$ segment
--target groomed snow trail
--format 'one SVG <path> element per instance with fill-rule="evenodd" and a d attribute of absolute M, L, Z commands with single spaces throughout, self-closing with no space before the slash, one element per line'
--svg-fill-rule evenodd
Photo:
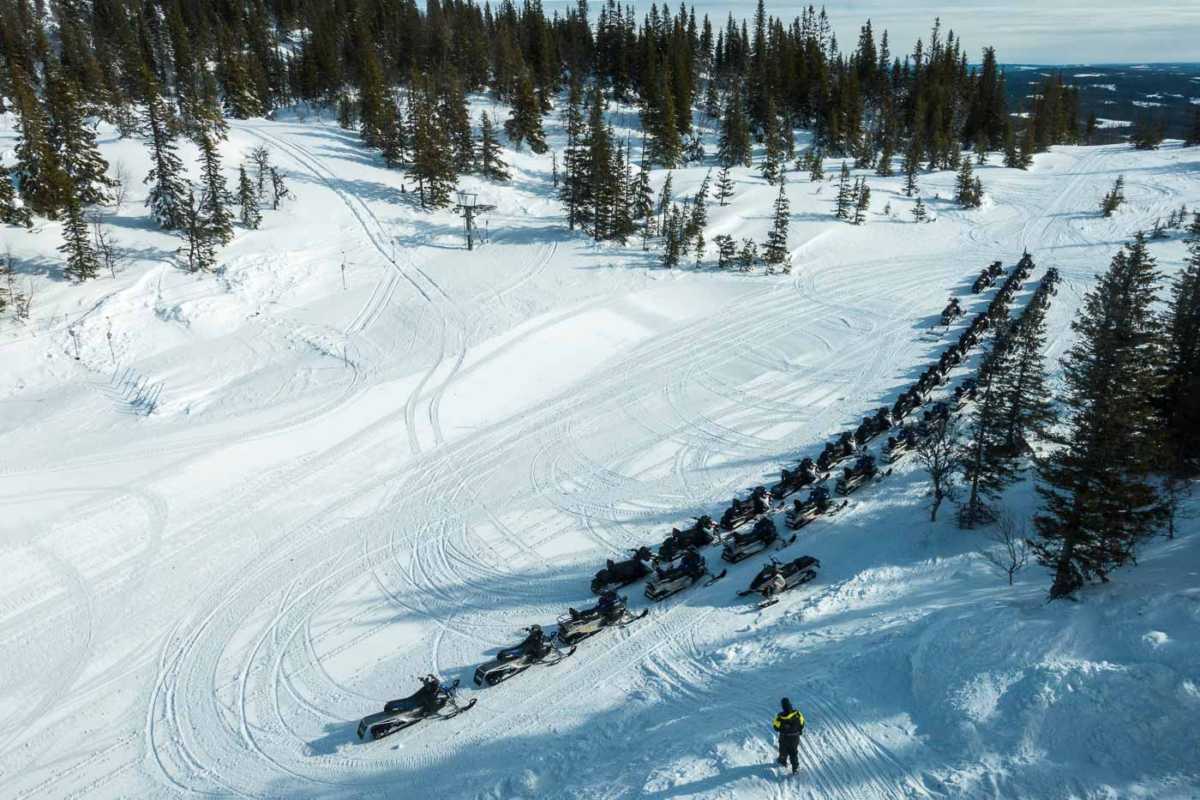
<path fill-rule="evenodd" d="M 228 247 L 221 275 L 192 278 L 170 267 L 171 238 L 144 228 L 139 196 L 116 219 L 139 257 L 118 276 L 78 288 L 46 282 L 28 328 L 0 327 L 0 357 L 15 368 L 0 379 L 0 561 L 0 797 L 567 797 L 907 798 L 981 796 L 1195 796 L 1200 604 L 1189 535 L 1148 553 L 1142 564 L 1077 610 L 1042 605 L 1043 575 L 1032 569 L 1011 591 L 973 555 L 979 543 L 923 518 L 920 477 L 905 463 L 836 518 L 812 524 L 785 555 L 814 554 L 824 565 L 817 581 L 762 612 L 735 596 L 766 558 L 731 566 L 726 580 L 653 605 L 647 619 L 582 643 L 573 658 L 480 692 L 471 713 L 363 745 L 353 736 L 357 718 L 414 689 L 416 675 L 433 671 L 470 685 L 473 668 L 535 621 L 547 626 L 570 605 L 587 604 L 590 573 L 629 547 L 655 543 L 695 514 L 718 513 L 730 499 L 892 400 L 954 336 L 930 334 L 947 294 L 958 294 L 971 315 L 991 296 L 966 294 L 973 276 L 995 259 L 1010 269 L 1025 248 L 1038 264 L 1017 306 L 1051 265 L 1065 277 L 1050 313 L 1049 356 L 1061 356 L 1079 300 L 1122 241 L 1180 204 L 1200 205 L 1196 149 L 1055 148 L 1026 173 L 982 167 L 989 203 L 970 213 L 931 199 L 936 224 L 912 225 L 897 179 L 870 178 L 876 207 L 894 206 L 859 229 L 832 221 L 827 191 L 791 175 L 793 273 L 789 277 L 660 270 L 637 248 L 598 247 L 567 231 L 550 192 L 548 160 L 512 152 L 513 187 L 465 182 L 491 204 L 490 243 L 468 256 L 453 213 L 424 213 L 353 136 L 319 120 L 234 123 L 226 163 L 264 142 L 290 176 L 297 198 Z M 728 208 L 710 207 L 710 232 L 763 237 L 775 191 L 747 169 Z M 810 718 L 799 778 L 776 775 L 769 721 L 785 694 Z M 1161 746 L 1138 760 L 1124 735 L 1109 736 L 1103 707 L 1113 703 Z M 1118 174 L 1126 174 L 1129 207 L 1106 221 L 1093 208 Z M 18 259 L 48 253 L 58 234 L 52 226 L 12 238 Z M 109 158 L 143 168 L 141 147 L 105 135 Z M 951 195 L 952 174 L 922 176 L 925 198 Z M 1166 273 L 1183 257 L 1178 239 L 1153 246 Z M 707 168 L 675 171 L 679 196 L 695 191 Z M 1029 509 L 1031 491 L 1018 486 L 1012 508 Z M 80 333 L 81 359 L 74 360 L 68 326 Z M 639 583 L 628 590 L 634 608 L 646 607 Z"/>

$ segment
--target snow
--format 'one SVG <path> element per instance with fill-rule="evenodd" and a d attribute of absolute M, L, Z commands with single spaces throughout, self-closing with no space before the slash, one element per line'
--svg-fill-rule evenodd
<path fill-rule="evenodd" d="M 1128 127 L 1132 125 L 1131 121 L 1100 118 L 1096 118 L 1096 128 L 1115 128 Z"/>
<path fill-rule="evenodd" d="M 1132 104 L 1137 107 L 1148 108 L 1162 107 L 1164 104 L 1159 102 L 1151 101 L 1132 101 Z"/>
<path fill-rule="evenodd" d="M 455 214 L 413 209 L 412 189 L 327 120 L 311 114 L 234 123 L 223 151 L 229 171 L 254 144 L 268 143 L 297 196 L 222 251 L 219 275 L 188 276 L 172 263 L 177 240 L 148 226 L 142 206 L 145 148 L 101 128 L 104 153 L 136 176 L 112 230 L 131 256 L 118 273 L 76 288 L 58 279 L 58 223 L 1 233 L 35 298 L 29 323 L 0 320 L 0 563 L 0 795 L 6 797 L 401 797 L 534 798 L 653 797 L 1194 797 L 1199 790 L 1200 540 L 1189 515 L 1178 538 L 1149 544 L 1134 566 L 1072 603 L 1045 604 L 1046 573 L 1030 567 L 1012 587 L 981 558 L 982 536 L 927 521 L 921 475 L 907 461 L 832 520 L 813 523 L 787 553 L 821 558 L 819 579 L 762 612 L 735 598 L 762 560 L 731 566 L 727 579 L 654 606 L 646 620 L 582 644 L 574 658 L 481 692 L 471 713 L 365 745 L 355 741 L 355 722 L 432 670 L 465 681 L 492 650 L 587 598 L 587 579 L 605 560 L 724 504 L 895 396 L 943 347 L 926 334 L 940 308 L 994 258 L 1010 267 L 1027 247 L 1038 266 L 1019 303 L 1049 265 L 1065 278 L 1049 313 L 1048 364 L 1068 348 L 1072 315 L 1117 246 L 1181 204 L 1200 205 L 1200 149 L 1055 148 L 1023 173 L 991 163 L 979 169 L 989 202 L 970 213 L 953 207 L 953 173 L 918 176 L 935 224 L 913 225 L 899 179 L 871 177 L 872 213 L 861 229 L 831 220 L 833 186 L 790 171 L 792 274 L 719 274 L 710 268 L 664 271 L 638 246 L 595 245 L 568 231 L 549 188 L 550 158 L 511 152 L 512 187 L 463 182 L 499 207 L 487 217 L 490 242 L 468 256 Z M 741 169 L 728 207 L 710 206 L 709 232 L 764 238 L 777 189 Z M 770 720 L 784 694 L 809 717 L 796 780 L 775 775 Z M 1128 206 L 1105 220 L 1096 203 L 1123 173 Z M 1179 239 L 1151 245 L 1167 275 L 1181 267 Z M 1037 499 L 1024 483 L 1005 498 L 1010 513 L 1027 516 Z M 675 170 L 677 196 L 692 194 L 709 167 Z M 0 153 L 12 148 L 11 119 L 0 124 Z M 988 296 L 963 296 L 969 312 L 984 307 Z"/>

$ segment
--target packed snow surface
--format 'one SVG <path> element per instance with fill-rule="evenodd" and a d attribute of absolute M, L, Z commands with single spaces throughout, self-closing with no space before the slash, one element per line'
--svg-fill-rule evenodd
<path fill-rule="evenodd" d="M 117 273 L 78 287 L 61 281 L 57 222 L 0 231 L 34 297 L 32 320 L 0 324 L 0 796 L 13 799 L 62 797 L 817 798 L 980 797 L 1195 798 L 1200 791 L 1200 539 L 1191 532 L 1147 546 L 1137 565 L 1071 603 L 1045 604 L 1046 573 L 1030 567 L 1012 587 L 979 556 L 985 537 L 927 521 L 921 476 L 909 461 L 831 520 L 814 522 L 785 554 L 820 557 L 819 579 L 761 612 L 736 597 L 765 559 L 734 565 L 725 580 L 652 606 L 647 619 L 582 643 L 573 658 L 480 692 L 471 712 L 363 745 L 354 725 L 432 670 L 469 686 L 474 667 L 529 626 L 588 602 L 588 579 L 605 561 L 711 512 L 896 396 L 950 340 L 931 329 L 949 294 L 974 313 L 990 295 L 968 295 L 971 279 L 993 259 L 1010 268 L 1027 247 L 1038 265 L 1017 306 L 1051 265 L 1065 277 L 1049 313 L 1048 361 L 1056 371 L 1081 297 L 1125 239 L 1181 205 L 1200 206 L 1200 149 L 1056 148 L 1026 172 L 980 167 L 988 202 L 970 213 L 954 207 L 952 173 L 919 176 L 934 224 L 913 224 L 899 178 L 870 178 L 873 208 L 863 228 L 832 220 L 833 186 L 789 171 L 791 275 L 662 269 L 640 246 L 598 246 L 568 230 L 550 188 L 550 157 L 508 152 L 515 175 L 509 187 L 464 180 L 489 205 L 486 245 L 468 254 L 454 213 L 415 210 L 413 186 L 326 119 L 235 122 L 222 149 L 229 174 L 252 146 L 267 144 L 297 195 L 222 251 L 219 274 L 187 275 L 174 262 L 179 240 L 152 228 L 143 209 L 146 148 L 100 129 L 104 155 L 134 176 L 128 201 L 109 221 L 128 258 Z M 741 169 L 729 206 L 710 205 L 707 235 L 764 238 L 777 189 Z M 775 774 L 770 720 L 784 694 L 809 718 L 796 779 Z M 1098 200 L 1123 173 L 1127 204 L 1109 220 L 1098 216 Z M 1185 253 L 1178 238 L 1151 246 L 1164 272 L 1177 271 Z M 675 170 L 676 196 L 693 194 L 708 167 Z M 1027 516 L 1036 499 L 1024 484 L 1005 498 L 1011 514 Z M 13 148 L 11 119 L 0 133 L 0 153 Z M 620 134 L 636 117 L 614 112 Z"/>

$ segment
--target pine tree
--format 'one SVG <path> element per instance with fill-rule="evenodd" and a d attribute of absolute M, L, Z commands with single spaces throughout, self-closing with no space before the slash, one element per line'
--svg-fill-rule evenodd
<path fill-rule="evenodd" d="M 734 267 L 737 250 L 736 244 L 731 236 L 724 234 L 716 236 L 714 241 L 718 248 L 718 268 L 725 271 Z"/>
<path fill-rule="evenodd" d="M 1116 210 L 1122 205 L 1125 199 L 1123 192 L 1124 182 L 1123 175 L 1119 175 L 1115 182 L 1112 190 L 1103 197 L 1101 204 L 1101 210 L 1104 217 L 1111 217 Z"/>
<path fill-rule="evenodd" d="M 634 207 L 634 218 L 641 221 L 642 241 L 642 249 L 646 251 L 648 240 L 654 233 L 655 214 L 653 193 L 649 180 L 649 169 L 643 161 L 636 176 L 632 199 Z"/>
<path fill-rule="evenodd" d="M 72 182 L 61 166 L 54 148 L 48 139 L 48 121 L 32 85 L 20 67 L 14 67 L 10 83 L 14 96 L 15 108 L 19 115 L 18 139 L 15 147 L 16 163 L 15 173 L 18 178 L 21 198 L 31 213 L 54 218 L 69 205 L 73 192 Z"/>
<path fill-rule="evenodd" d="M 728 199 L 732 197 L 734 193 L 734 183 L 730 173 L 730 168 L 728 164 L 723 164 L 718 175 L 715 187 L 715 195 L 721 207 L 726 206 Z"/>
<path fill-rule="evenodd" d="M 144 180 L 150 187 L 145 203 L 152 217 L 161 228 L 172 230 L 182 228 L 185 222 L 184 206 L 186 201 L 182 162 L 176 154 L 170 122 L 156 82 L 147 68 L 142 75 L 145 86 L 145 111 L 144 128 L 150 139 L 151 155 L 153 166 Z"/>
<path fill-rule="evenodd" d="M 737 263 L 740 271 L 745 272 L 751 271 L 759 258 L 757 245 L 752 239 L 744 238 L 737 256 Z"/>
<path fill-rule="evenodd" d="M 891 177 L 894 173 L 892 164 L 894 157 L 894 143 L 892 135 L 885 135 L 879 155 L 876 167 L 876 175 L 883 177 Z"/>
<path fill-rule="evenodd" d="M 970 529 L 995 520 L 994 501 L 1016 477 L 1010 451 L 1005 447 L 1006 421 L 1003 415 L 1003 393 L 1000 385 L 1005 374 L 1011 369 L 1012 359 L 1008 341 L 1003 332 L 1008 326 L 1001 321 L 992 328 L 999 332 L 994 338 L 993 347 L 979 373 L 975 402 L 967 432 L 968 436 L 959 460 L 963 474 L 963 484 L 969 495 L 959 511 L 959 526 Z"/>
<path fill-rule="evenodd" d="M 460 174 L 470 171 L 475 162 L 475 147 L 466 98 L 460 81 L 453 72 L 442 82 L 439 111 L 439 116 L 447 130 L 447 134 L 452 151 L 452 160 L 456 173 Z"/>
<path fill-rule="evenodd" d="M 542 124 L 542 111 L 541 106 L 534 92 L 533 80 L 526 70 L 521 77 L 516 95 L 513 99 L 513 105 L 510 117 L 504 124 L 505 131 L 516 150 L 520 151 L 524 142 L 528 142 L 531 150 L 536 154 L 541 154 L 547 151 Z"/>
<path fill-rule="evenodd" d="M 725 112 L 721 126 L 718 148 L 718 155 L 722 164 L 732 166 L 751 166 L 751 142 L 749 126 L 746 118 L 739 84 L 735 82 L 727 98 Z"/>
<path fill-rule="evenodd" d="M 824 180 L 823 161 L 823 152 L 819 149 L 814 149 L 810 150 L 809 161 L 809 178 L 810 182 L 818 182 Z"/>
<path fill-rule="evenodd" d="M 66 208 L 63 231 L 64 242 L 58 249 L 66 257 L 65 276 L 79 283 L 97 276 L 99 269 L 99 263 L 92 245 L 87 226 L 80 204 L 76 198 L 71 197 Z"/>
<path fill-rule="evenodd" d="M 962 159 L 956 181 L 956 200 L 962 208 L 966 209 L 979 207 L 982 203 L 982 193 L 979 189 L 973 174 L 971 159 Z"/>
<path fill-rule="evenodd" d="M 4 165 L 0 163 L 0 224 L 16 225 L 27 227 L 32 227 L 32 218 L 28 209 L 17 203 L 15 191 L 9 171 Z"/>
<path fill-rule="evenodd" d="M 983 165 L 987 162 L 988 136 L 985 128 L 980 128 L 977 133 L 973 145 L 973 149 L 976 165 Z"/>
<path fill-rule="evenodd" d="M 1070 597 L 1089 579 L 1107 580 L 1108 571 L 1132 559 L 1136 543 L 1152 531 L 1160 518 L 1156 491 L 1145 477 L 1158 448 L 1161 423 L 1152 403 L 1158 394 L 1159 326 L 1154 313 L 1156 272 L 1141 234 L 1113 258 L 1110 268 L 1088 294 L 1072 328 L 1077 337 L 1062 366 L 1067 390 L 1061 401 L 1068 413 L 1068 430 L 1053 438 L 1058 447 L 1039 466 L 1043 511 L 1034 520 L 1040 538 L 1032 545 L 1039 561 L 1054 572 L 1050 598 Z"/>
<path fill-rule="evenodd" d="M 673 177 L 671 172 L 668 172 L 661 189 L 657 203 L 657 209 L 660 219 L 660 229 L 665 234 L 665 229 L 668 215 L 673 198 Z"/>
<path fill-rule="evenodd" d="M 190 191 L 182 209 L 183 224 L 180 226 L 186 243 L 184 253 L 185 265 L 190 272 L 211 271 L 216 267 L 215 246 L 215 238 L 203 211 L 203 198 L 198 203 L 194 191 Z"/>
<path fill-rule="evenodd" d="M 917 178 L 917 173 L 920 167 L 920 161 L 919 146 L 913 142 L 906 151 L 902 167 L 905 176 L 904 191 L 905 196 L 910 197 L 917 193 L 918 189 Z"/>
<path fill-rule="evenodd" d="M 767 101 L 765 124 L 763 133 L 764 149 L 764 156 L 760 168 L 761 173 L 768 184 L 773 185 L 782 177 L 785 152 L 779 120 L 775 110 L 774 102 L 769 97 Z"/>
<path fill-rule="evenodd" d="M 912 209 L 912 213 L 915 222 L 920 223 L 926 222 L 928 218 L 927 210 L 922 199 L 919 195 Z"/>
<path fill-rule="evenodd" d="M 106 175 L 108 164 L 101 156 L 97 146 L 95 133 L 85 122 L 83 105 L 74 82 L 57 64 L 47 72 L 47 108 L 49 115 L 48 139 L 57 156 L 58 165 L 71 181 L 73 194 L 80 205 L 85 206 L 106 202 L 114 182 Z"/>
<path fill-rule="evenodd" d="M 852 224 L 857 225 L 861 225 L 865 223 L 866 219 L 866 214 L 869 208 L 870 200 L 870 189 L 864 177 L 857 182 L 853 193 L 854 209 L 854 214 L 852 220 Z"/>
<path fill-rule="evenodd" d="M 1003 421 L 1003 436 L 999 452 L 1015 457 L 1022 452 L 1031 450 L 1029 440 L 1033 437 L 1046 437 L 1056 419 L 1046 378 L 1042 351 L 1045 345 L 1045 314 L 1042 305 L 1029 305 L 1009 334 L 1010 340 L 1007 350 L 1009 359 L 997 380 L 996 390 L 1000 396 L 1001 414 Z"/>
<path fill-rule="evenodd" d="M 206 133 L 201 136 L 201 179 L 204 189 L 201 202 L 201 212 L 205 219 L 213 240 L 223 245 L 228 243 L 233 237 L 233 216 L 229 208 L 232 201 L 227 188 L 215 142 L 211 134 Z"/>
<path fill-rule="evenodd" d="M 501 157 L 502 149 L 495 136 L 495 131 L 490 118 L 486 112 L 482 112 L 480 120 L 480 139 L 477 161 L 480 173 L 486 178 L 499 182 L 506 182 L 511 178 L 507 166 Z"/>
<path fill-rule="evenodd" d="M 272 192 L 272 206 L 273 210 L 277 210 L 281 201 L 292 196 L 285 183 L 285 175 L 272 165 L 269 170 Z"/>
<path fill-rule="evenodd" d="M 1186 147 L 1200 146 L 1200 108 L 1197 108 L 1194 112 L 1189 134 L 1184 145 Z"/>
<path fill-rule="evenodd" d="M 785 182 L 781 180 L 779 193 L 773 207 L 773 223 L 767 237 L 762 256 L 764 263 L 771 267 L 782 266 L 786 265 L 789 259 L 788 234 L 790 218 L 789 211 L 789 200 L 787 196 Z"/>
<path fill-rule="evenodd" d="M 693 198 L 687 228 L 688 235 L 694 238 L 702 233 L 707 223 L 707 209 L 706 205 L 710 182 L 711 173 L 707 173 Z"/>
<path fill-rule="evenodd" d="M 411 87 L 409 95 L 409 127 L 411 134 L 412 158 L 410 173 L 417 181 L 419 202 L 424 209 L 437 209 L 448 205 L 457 176 L 454 170 L 451 150 L 447 138 L 447 132 L 438 119 L 436 100 L 425 82 Z"/>
<path fill-rule="evenodd" d="M 1185 268 L 1175 277 L 1165 321 L 1164 383 L 1158 404 L 1164 420 L 1172 470 L 1180 474 L 1194 474 L 1200 448 L 1200 214 L 1196 214 L 1190 227 L 1187 242 L 1189 256 Z"/>
<path fill-rule="evenodd" d="M 684 237 L 682 226 L 681 212 L 678 205 L 674 204 L 670 210 L 665 214 L 663 229 L 663 251 L 661 261 L 664 267 L 671 268 L 678 266 L 683 251 Z"/>
<path fill-rule="evenodd" d="M 847 164 L 843 161 L 841 167 L 835 204 L 835 218 L 848 221 L 854 201 L 852 188 L 850 182 L 850 173 Z"/>
<path fill-rule="evenodd" d="M 1025 169 L 1027 165 L 1025 165 L 1018 150 L 1013 127 L 1011 121 L 1007 121 L 1005 125 L 1003 142 L 1004 148 L 1004 167 L 1012 169 Z"/>
<path fill-rule="evenodd" d="M 567 101 L 562 114 L 563 124 L 567 139 L 564 155 L 564 174 L 559 193 L 560 198 L 566 206 L 569 230 L 573 230 L 579 222 L 579 206 L 586 191 L 585 183 L 586 175 L 586 153 L 582 146 L 584 134 L 584 123 L 582 113 L 582 90 L 578 78 L 573 76 L 569 85 Z"/>
<path fill-rule="evenodd" d="M 253 230 L 258 229 L 261 223 L 261 213 L 258 208 L 258 197 L 253 183 L 247 173 L 244 165 L 239 165 L 238 200 L 240 210 L 240 221 L 247 228 Z"/>

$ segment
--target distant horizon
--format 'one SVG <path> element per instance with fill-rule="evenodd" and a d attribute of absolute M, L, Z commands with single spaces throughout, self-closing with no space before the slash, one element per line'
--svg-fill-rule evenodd
<path fill-rule="evenodd" d="M 1052 3 L 1018 0 L 997 3 L 992 0 L 959 0 L 956 4 L 917 0 L 901 4 L 890 0 L 845 0 L 811 4 L 819 9 L 824 6 L 842 51 L 854 49 L 861 25 L 870 19 L 878 40 L 881 30 L 888 30 L 892 53 L 908 53 L 919 36 L 927 45 L 934 18 L 941 18 L 943 31 L 954 30 L 972 61 L 978 60 L 984 47 L 993 46 L 1001 63 L 1036 65 L 1081 65 L 1190 64 L 1195 62 L 1200 32 L 1200 3 L 1189 0 L 1100 0 L 1096 2 L 1068 0 Z M 707 13 L 715 28 L 722 26 L 729 12 L 737 19 L 752 19 L 757 0 L 700 0 L 684 3 L 694 9 L 699 20 Z M 787 21 L 799 16 L 810 3 L 797 0 L 766 2 L 767 14 Z M 576 6 L 576 0 L 541 0 L 547 12 Z M 632 4 L 639 21 L 648 12 L 651 2 L 617 2 L 621 8 Z M 589 11 L 593 19 L 605 4 L 602 0 L 589 0 Z M 664 4 L 674 12 L 679 8 L 678 0 L 669 0 Z"/>

